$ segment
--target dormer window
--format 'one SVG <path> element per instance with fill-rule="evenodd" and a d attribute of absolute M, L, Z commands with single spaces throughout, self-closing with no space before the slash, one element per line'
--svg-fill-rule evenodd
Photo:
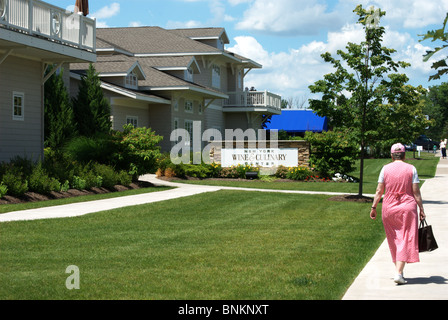
<path fill-rule="evenodd" d="M 131 73 L 127 75 L 125 84 L 127 88 L 138 89 L 138 79 L 137 75 L 133 72 L 131 72 Z"/>
<path fill-rule="evenodd" d="M 191 82 L 193 82 L 193 70 L 190 66 L 186 71 L 185 69 L 185 80 Z"/>

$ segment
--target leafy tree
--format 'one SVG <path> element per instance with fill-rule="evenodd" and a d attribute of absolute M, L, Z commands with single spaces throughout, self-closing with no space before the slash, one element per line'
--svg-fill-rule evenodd
<path fill-rule="evenodd" d="M 419 41 L 421 42 L 427 39 L 432 39 L 432 42 L 440 41 L 446 44 L 429 51 L 424 55 L 424 61 L 427 61 L 436 53 L 447 47 L 448 47 L 448 32 L 445 31 L 447 25 L 448 19 L 448 12 L 444 20 L 442 28 L 440 29 L 429 31 L 423 35 L 419 35 L 423 38 Z M 448 72 L 448 68 L 447 61 L 448 57 L 440 60 L 433 63 L 432 68 L 438 71 L 437 73 L 429 77 L 429 81 L 434 80 L 440 79 L 440 77 Z"/>
<path fill-rule="evenodd" d="M 431 86 L 427 95 L 424 100 L 424 113 L 429 115 L 430 119 L 434 120 L 432 124 L 427 131 L 427 135 L 433 139 L 437 140 L 439 139 L 448 137 L 448 83 L 445 82 L 439 85 Z"/>
<path fill-rule="evenodd" d="M 73 100 L 75 119 L 78 127 L 79 135 L 90 137 L 98 134 L 109 134 L 111 129 L 110 110 L 110 106 L 102 91 L 100 79 L 91 63 L 86 75 L 82 77 L 77 98 Z"/>
<path fill-rule="evenodd" d="M 62 72 L 59 74 L 54 73 L 45 84 L 44 99 L 45 103 L 44 104 L 44 124 L 44 136 L 45 146 L 49 147 L 58 152 L 64 144 L 77 134 L 74 118 L 73 108 L 66 88 L 62 76 Z"/>
<path fill-rule="evenodd" d="M 408 63 L 401 61 L 395 62 L 391 56 L 396 50 L 384 47 L 381 43 L 386 29 L 379 25 L 380 18 L 385 15 L 384 11 L 371 7 L 368 11 L 359 4 L 354 11 L 359 17 L 357 22 L 362 25 L 365 33 L 365 39 L 359 44 L 349 42 L 346 47 L 347 51 L 338 50 L 337 53 L 343 61 L 336 59 L 328 52 L 321 55 L 325 61 L 332 64 L 335 69 L 333 73 L 324 75 L 324 79 L 316 81 L 314 85 L 309 86 L 312 93 L 321 93 L 323 98 L 310 100 L 310 107 L 320 116 L 328 116 L 333 126 L 337 128 L 347 128 L 351 130 L 352 137 L 360 147 L 360 172 L 359 197 L 363 192 L 363 177 L 365 150 L 367 146 L 393 138 L 397 138 L 396 133 L 403 130 L 401 118 L 418 105 L 420 95 L 426 91 L 420 86 L 416 88 L 406 84 L 409 78 L 405 75 L 397 73 L 398 69 L 409 67 Z M 424 116 L 416 111 L 417 120 L 411 116 L 405 116 L 408 121 L 404 127 L 408 127 L 411 121 L 413 130 L 420 131 L 426 124 Z"/>

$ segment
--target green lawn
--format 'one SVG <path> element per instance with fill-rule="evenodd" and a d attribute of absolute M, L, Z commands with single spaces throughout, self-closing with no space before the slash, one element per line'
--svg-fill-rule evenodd
<path fill-rule="evenodd" d="M 153 299 L 160 300 L 183 299 L 255 299 L 339 299 L 374 253 L 385 237 L 380 218 L 374 221 L 369 218 L 370 203 L 330 202 L 327 196 L 231 191 L 220 191 L 156 203 L 119 209 L 73 218 L 0 223 L 0 299 Z M 76 265 L 80 272 L 80 290 L 66 289 L 66 267 Z M 435 173 L 436 160 L 415 160 L 421 178 L 428 178 Z M 366 165 L 367 176 L 373 185 L 381 167 L 389 160 L 369 160 Z M 318 186 L 342 184 L 314 183 Z"/>
<path fill-rule="evenodd" d="M 316 196 L 234 191 L 222 191 L 186 198 L 99 213 L 76 218 L 7 223 L 1 223 L 0 246 L 0 299 L 244 299 L 339 299 L 384 238 L 381 220 L 371 221 L 368 216 L 370 204 L 327 201 L 328 196 Z M 68 290 L 64 284 L 68 276 L 65 271 L 69 265 L 77 265 L 80 271 L 80 290 Z"/>

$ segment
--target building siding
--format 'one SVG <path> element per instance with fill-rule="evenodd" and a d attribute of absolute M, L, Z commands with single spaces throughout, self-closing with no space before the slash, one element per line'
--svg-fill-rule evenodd
<path fill-rule="evenodd" d="M 8 161 L 12 158 L 18 156 L 30 158 L 37 161 L 43 157 L 43 140 L 42 136 L 43 128 L 42 91 L 42 64 L 36 61 L 10 56 L 0 66 L 0 161 Z M 24 120 L 13 120 L 13 92 L 19 92 L 24 94 Z"/>

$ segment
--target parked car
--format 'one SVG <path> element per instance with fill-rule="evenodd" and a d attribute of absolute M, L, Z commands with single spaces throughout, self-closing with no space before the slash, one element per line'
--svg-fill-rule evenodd
<path fill-rule="evenodd" d="M 439 145 L 438 143 L 433 141 L 425 135 L 421 135 L 416 141 L 415 139 L 414 145 L 418 146 L 422 146 L 424 150 L 433 150 L 434 144 L 438 150 L 439 147 Z"/>

